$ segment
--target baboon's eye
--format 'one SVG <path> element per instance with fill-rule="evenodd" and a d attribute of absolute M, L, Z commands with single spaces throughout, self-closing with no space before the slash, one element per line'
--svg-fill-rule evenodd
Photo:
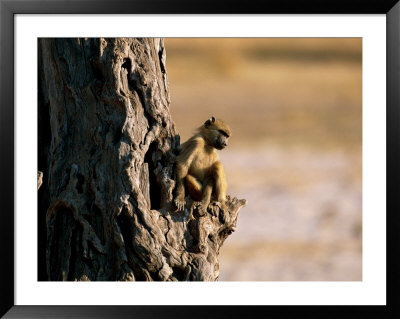
<path fill-rule="evenodd" d="M 220 129 L 218 130 L 219 132 L 220 133 L 225 136 L 228 137 L 230 136 L 224 131 Z"/>

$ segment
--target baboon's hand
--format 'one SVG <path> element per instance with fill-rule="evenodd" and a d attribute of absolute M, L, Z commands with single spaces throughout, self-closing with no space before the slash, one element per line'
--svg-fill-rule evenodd
<path fill-rule="evenodd" d="M 184 199 L 183 200 L 179 199 L 175 199 L 174 203 L 178 211 L 183 211 L 185 208 L 186 203 Z"/>

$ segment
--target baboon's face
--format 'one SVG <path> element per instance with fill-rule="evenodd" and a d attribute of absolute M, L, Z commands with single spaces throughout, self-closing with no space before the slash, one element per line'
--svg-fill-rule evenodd
<path fill-rule="evenodd" d="M 216 136 L 214 144 L 214 147 L 218 149 L 219 150 L 221 150 L 227 146 L 228 144 L 229 135 L 227 135 L 227 133 L 222 130 L 218 130 L 217 136 Z"/>
<path fill-rule="evenodd" d="M 217 120 L 213 117 L 210 118 L 210 119 L 205 122 L 204 126 L 206 129 L 208 140 L 211 145 L 217 149 L 220 150 L 224 149 L 228 144 L 228 141 L 231 133 L 229 127 L 221 120 Z"/>

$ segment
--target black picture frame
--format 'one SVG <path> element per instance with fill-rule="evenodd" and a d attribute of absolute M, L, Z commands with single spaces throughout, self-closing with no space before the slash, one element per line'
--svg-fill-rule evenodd
<path fill-rule="evenodd" d="M 193 318 L 216 317 L 243 317 L 255 314 L 271 318 L 288 316 L 293 317 L 353 318 L 359 315 L 371 315 L 375 318 L 400 318 L 397 289 L 399 284 L 399 264 L 396 244 L 400 242 L 399 237 L 399 206 L 397 198 L 397 185 L 399 178 L 397 166 L 400 161 L 398 144 L 400 111 L 400 63 L 400 5 L 399 0 L 319 0 L 285 0 L 264 2 L 251 0 L 243 2 L 202 1 L 196 2 L 177 0 L 168 1 L 158 0 L 135 0 L 131 1 L 115 0 L 85 0 L 81 1 L 67 0 L 42 1 L 36 0 L 0 0 L 0 64 L 0 188 L 0 219 L 0 259 L 0 315 L 10 318 L 137 318 L 179 317 L 188 316 Z M 16 306 L 14 302 L 14 185 L 15 162 L 14 148 L 14 15 L 19 14 L 40 14 L 46 14 L 210 14 L 374 14 L 386 14 L 387 89 L 386 122 L 387 127 L 386 154 L 387 200 L 386 204 L 387 232 L 387 306 L 219 306 Z"/>

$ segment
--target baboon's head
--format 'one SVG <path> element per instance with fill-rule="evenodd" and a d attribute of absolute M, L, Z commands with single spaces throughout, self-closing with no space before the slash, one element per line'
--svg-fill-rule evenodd
<path fill-rule="evenodd" d="M 207 120 L 201 128 L 201 132 L 203 136 L 206 140 L 208 144 L 214 147 L 219 150 L 225 148 L 228 144 L 228 140 L 231 135 L 231 132 L 229 126 L 219 119 L 215 119 L 213 116 Z"/>

